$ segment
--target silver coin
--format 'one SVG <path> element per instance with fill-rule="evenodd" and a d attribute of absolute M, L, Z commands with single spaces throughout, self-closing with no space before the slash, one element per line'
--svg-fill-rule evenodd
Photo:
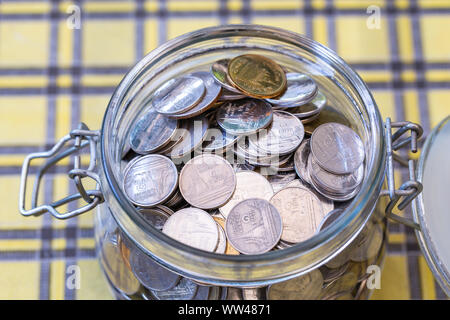
<path fill-rule="evenodd" d="M 157 263 L 153 259 L 146 255 L 138 249 L 135 249 L 130 251 L 130 262 L 132 270 L 136 277 L 138 278 L 142 285 L 151 290 L 159 291 L 163 291 L 171 289 L 177 285 L 180 279 L 180 276 L 168 270 Z"/>
<path fill-rule="evenodd" d="M 236 141 L 241 137 L 239 136 L 230 134 L 225 131 L 219 127 L 210 127 L 205 138 L 203 143 L 202 150 L 205 153 L 222 153 L 232 147 Z"/>
<path fill-rule="evenodd" d="M 157 291 L 151 290 L 151 292 L 155 297 L 156 299 L 161 300 L 190 300 L 195 297 L 196 293 L 197 293 L 198 287 L 194 282 L 186 278 L 182 278 L 176 286 L 171 289 L 163 291 Z"/>
<path fill-rule="evenodd" d="M 124 191 L 130 201 L 139 206 L 144 207 L 151 207 L 164 202 L 171 196 L 177 187 L 178 179 L 178 172 L 173 162 L 169 159 L 161 155 L 151 154 L 140 158 L 131 164 L 124 177 Z"/>
<path fill-rule="evenodd" d="M 203 117 L 194 117 L 196 118 L 187 119 L 182 121 L 179 130 L 184 132 L 181 139 L 180 139 L 166 155 L 174 159 L 182 158 L 191 153 L 195 149 L 199 147 L 203 142 L 206 136 L 209 124 L 207 119 Z"/>
<path fill-rule="evenodd" d="M 205 89 L 205 93 L 202 99 L 192 108 L 185 112 L 174 114 L 169 116 L 176 119 L 184 119 L 191 118 L 200 114 L 201 114 L 211 108 L 212 108 L 215 102 L 218 98 L 221 92 L 221 86 L 214 81 L 214 77 L 208 72 L 201 71 L 190 74 L 192 76 L 202 79 Z"/>
<path fill-rule="evenodd" d="M 325 170 L 335 174 L 350 174 L 359 168 L 363 162 L 365 156 L 363 143 L 361 139 L 353 130 L 346 126 L 338 123 L 327 123 L 319 126 L 312 134 L 310 143 L 311 147 L 311 152 L 319 165 Z"/>
<path fill-rule="evenodd" d="M 169 80 L 156 90 L 152 97 L 152 105 L 158 113 L 167 115 L 171 115 L 185 112 L 194 107 L 202 98 L 205 92 L 205 87 L 201 78 L 187 75 Z"/>
<path fill-rule="evenodd" d="M 277 111 L 273 113 L 273 120 L 267 131 L 263 130 L 249 138 L 250 143 L 254 143 L 258 149 L 261 149 L 270 154 L 275 154 L 284 155 L 293 152 L 302 142 L 304 135 L 304 129 L 303 125 L 299 119 L 288 112 L 282 111 Z"/>
<path fill-rule="evenodd" d="M 301 118 L 299 117 L 303 125 L 305 125 L 315 121 L 316 120 L 320 117 L 320 113 L 318 113 L 310 117 L 306 118 Z M 295 116 L 297 116 L 296 114 Z"/>
<path fill-rule="evenodd" d="M 325 190 L 314 181 L 316 180 L 312 180 L 311 182 L 311 186 L 319 193 L 331 200 L 332 200 L 336 202 L 345 202 L 349 200 L 354 198 L 358 193 L 361 187 L 361 185 L 352 191 L 346 194 L 342 194 L 330 193 L 329 191 Z"/>
<path fill-rule="evenodd" d="M 282 219 L 283 229 L 281 237 L 281 240 L 292 243 L 296 243 L 304 241 L 310 238 L 316 233 L 318 226 L 326 214 L 324 207 L 318 197 L 308 189 L 299 187 L 291 187 L 282 189 L 271 198 L 270 203 L 273 204 L 280 214 Z"/>
<path fill-rule="evenodd" d="M 268 200 L 273 196 L 273 190 L 271 185 L 267 179 L 259 173 L 251 171 L 240 171 L 236 173 L 236 187 L 231 199 L 225 204 L 218 208 L 220 212 L 226 219 L 233 208 L 236 205 L 240 202 L 246 199 L 257 198 Z"/>
<path fill-rule="evenodd" d="M 282 230 L 282 222 L 280 214 L 275 207 L 266 200 L 262 199 L 253 198 L 244 200 L 235 205 L 227 217 L 225 230 L 229 241 L 235 249 L 244 254 L 261 254 L 270 251 L 278 242 L 281 236 Z"/>
<path fill-rule="evenodd" d="M 268 99 L 264 99 L 274 105 L 286 107 L 294 107 L 300 105 L 305 104 L 309 102 L 314 98 L 317 93 L 318 89 L 315 81 L 311 78 L 303 74 L 297 73 L 287 73 L 286 76 L 287 84 L 287 88 L 285 92 L 280 96 L 276 98 Z"/>
<path fill-rule="evenodd" d="M 295 170 L 300 179 L 304 182 L 308 184 L 310 184 L 309 176 L 308 173 L 307 169 L 308 159 L 310 152 L 310 150 L 309 139 L 304 139 L 301 144 L 296 151 L 294 155 L 294 160 Z"/>
<path fill-rule="evenodd" d="M 329 212 L 323 219 L 317 229 L 317 232 L 319 232 L 323 230 L 327 227 L 331 225 L 341 216 L 344 211 L 343 209 L 339 208 L 338 208 Z"/>
<path fill-rule="evenodd" d="M 298 107 L 286 109 L 295 116 L 302 119 L 306 118 L 310 118 L 314 116 L 319 114 L 326 104 L 327 100 L 325 95 L 322 92 L 318 91 L 318 92 L 314 99 L 310 102 L 304 105 Z"/>
<path fill-rule="evenodd" d="M 181 194 L 186 201 L 193 206 L 204 209 L 211 209 L 219 207 L 226 203 L 233 195 L 236 185 L 236 175 L 231 165 L 224 158 L 211 154 L 202 154 L 188 161 L 181 171 L 179 187 Z"/>
<path fill-rule="evenodd" d="M 144 218 L 147 221 L 158 230 L 162 230 L 163 227 L 170 215 L 165 212 L 161 210 L 156 210 L 153 208 L 137 208 L 138 211 Z"/>
<path fill-rule="evenodd" d="M 129 140 L 130 146 L 136 153 L 145 154 L 153 152 L 168 144 L 175 134 L 179 123 L 176 120 L 170 119 L 158 113 L 153 109 L 149 109 L 133 126 Z"/>
<path fill-rule="evenodd" d="M 313 185 L 317 185 L 321 186 L 321 190 L 325 189 L 330 193 L 339 195 L 343 195 L 347 194 L 351 192 L 360 185 L 364 177 L 364 166 L 362 165 L 355 171 L 349 174 L 341 174 L 339 175 L 331 173 L 323 169 L 316 161 L 311 153 L 308 159 L 308 168 L 310 176 L 311 181 L 316 183 Z"/>
<path fill-rule="evenodd" d="M 242 94 L 239 90 L 235 88 L 229 83 L 228 78 L 228 64 L 230 60 L 228 59 L 222 59 L 213 63 L 210 70 L 213 77 L 215 81 L 228 91 L 239 94 Z"/>
<path fill-rule="evenodd" d="M 215 253 L 217 253 L 224 254 L 226 250 L 227 244 L 227 240 L 225 232 L 223 228 L 216 222 L 219 230 L 219 238 L 217 247 L 215 251 Z"/>
<path fill-rule="evenodd" d="M 252 99 L 241 99 L 243 100 L 232 101 L 225 103 L 217 110 L 216 117 L 218 125 L 227 132 L 234 135 L 246 135 L 254 133 L 268 126 L 272 121 L 273 114 L 270 104 L 262 100 Z"/>
<path fill-rule="evenodd" d="M 216 223 L 212 217 L 206 212 L 200 209 L 191 207 L 179 210 L 169 217 L 164 226 L 162 232 L 179 241 L 185 244 L 205 251 L 214 252 L 217 247 L 219 236 L 219 231 Z"/>

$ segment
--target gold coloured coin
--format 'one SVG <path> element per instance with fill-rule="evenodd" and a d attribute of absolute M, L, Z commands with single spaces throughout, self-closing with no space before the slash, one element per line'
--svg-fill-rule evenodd
<path fill-rule="evenodd" d="M 271 59 L 259 55 L 251 54 L 245 54 L 236 57 L 231 60 L 228 65 L 228 74 L 230 82 L 232 85 L 249 96 L 257 98 L 270 98 L 278 96 L 285 91 L 287 82 L 285 73 L 281 67 Z"/>

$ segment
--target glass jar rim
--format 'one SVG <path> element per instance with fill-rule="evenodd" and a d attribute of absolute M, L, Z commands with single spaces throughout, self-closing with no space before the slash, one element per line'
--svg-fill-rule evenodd
<path fill-rule="evenodd" d="M 297 276 L 330 260 L 354 239 L 367 222 L 376 204 L 384 180 L 385 158 L 384 131 L 381 116 L 374 100 L 368 88 L 359 75 L 332 50 L 313 40 L 296 33 L 275 27 L 242 24 L 211 27 L 191 32 L 170 40 L 148 54 L 131 69 L 123 79 L 114 92 L 106 110 L 102 125 L 100 144 L 100 174 L 102 178 L 102 188 L 107 184 L 112 196 L 106 196 L 107 203 L 120 210 L 111 210 L 114 218 L 126 236 L 151 257 L 175 272 L 202 281 L 218 284 L 267 284 Z M 154 228 L 147 226 L 136 210 L 127 200 L 116 178 L 107 152 L 109 145 L 107 132 L 113 109 L 118 106 L 132 84 L 139 80 L 139 76 L 144 68 L 160 58 L 165 52 L 172 51 L 197 42 L 235 35 L 249 35 L 256 37 L 275 39 L 299 47 L 308 48 L 313 52 L 319 54 L 321 58 L 339 69 L 360 96 L 369 117 L 369 126 L 372 131 L 370 146 L 373 150 L 364 182 L 360 191 L 343 213 L 342 218 L 333 225 L 309 239 L 286 249 L 268 252 L 260 255 L 222 255 L 206 252 L 183 244 L 171 238 Z M 319 250 L 326 247 L 328 252 L 319 254 Z"/>

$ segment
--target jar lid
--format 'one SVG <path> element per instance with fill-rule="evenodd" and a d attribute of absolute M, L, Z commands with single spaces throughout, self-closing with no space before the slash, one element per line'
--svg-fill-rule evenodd
<path fill-rule="evenodd" d="M 416 234 L 419 244 L 428 264 L 436 279 L 446 294 L 450 297 L 450 238 L 449 234 L 450 218 L 450 196 L 449 191 L 450 171 L 449 158 L 450 160 L 450 115 L 437 125 L 433 130 L 429 137 L 427 138 L 420 157 L 417 169 L 417 178 L 423 185 L 423 190 L 413 203 L 413 217 L 416 223 L 420 224 L 420 230 L 416 230 Z"/>

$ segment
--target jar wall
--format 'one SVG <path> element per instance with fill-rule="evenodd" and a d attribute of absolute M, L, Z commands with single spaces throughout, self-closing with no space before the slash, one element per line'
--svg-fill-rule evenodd
<path fill-rule="evenodd" d="M 156 261 L 139 249 L 133 242 L 128 239 L 115 222 L 106 203 L 98 207 L 95 220 L 95 233 L 97 253 L 104 274 L 116 299 L 151 299 L 240 300 L 273 299 L 369 299 L 371 292 L 367 285 L 368 281 L 372 282 L 371 272 L 367 273 L 368 266 L 375 265 L 381 270 L 386 250 L 387 238 L 387 221 L 384 214 L 385 202 L 382 198 L 378 203 L 373 213 L 358 236 L 337 255 L 323 265 L 300 276 L 289 280 L 275 283 L 269 286 L 259 287 L 247 287 L 245 283 L 240 283 L 239 287 L 227 286 L 220 287 L 207 283 L 200 283 L 194 280 L 179 276 L 158 265 Z"/>

